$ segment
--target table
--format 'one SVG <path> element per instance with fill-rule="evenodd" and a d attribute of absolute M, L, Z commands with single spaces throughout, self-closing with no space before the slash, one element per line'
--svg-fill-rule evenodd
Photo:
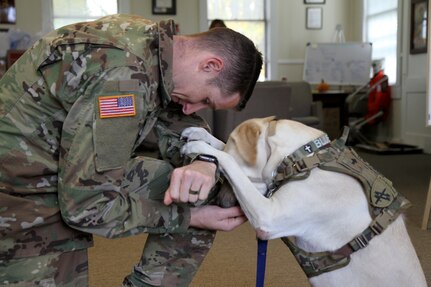
<path fill-rule="evenodd" d="M 324 92 L 312 91 L 313 101 L 320 101 L 322 102 L 324 117 L 324 122 L 323 126 L 324 131 L 328 133 L 328 135 L 331 139 L 338 138 L 341 134 L 343 126 L 348 125 L 348 111 L 346 107 L 345 100 L 351 93 L 341 90 L 331 90 Z"/>

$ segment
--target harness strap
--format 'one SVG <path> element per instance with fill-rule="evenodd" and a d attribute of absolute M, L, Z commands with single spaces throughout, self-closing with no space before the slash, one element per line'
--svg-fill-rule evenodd
<path fill-rule="evenodd" d="M 365 248 L 370 240 L 374 237 L 380 234 L 405 210 L 411 206 L 411 203 L 403 196 L 400 193 L 387 208 L 381 210 L 381 213 L 377 215 L 366 229 L 359 235 L 345 245 L 350 247 L 352 251 L 348 255 L 361 249 Z M 341 248 L 342 250 L 344 246 Z"/>
<path fill-rule="evenodd" d="M 319 165 L 320 169 L 347 174 L 357 179 L 363 187 L 367 195 L 367 199 L 371 206 L 371 212 L 375 215 L 380 214 L 379 209 L 375 214 L 373 208 L 384 208 L 390 205 L 393 200 L 397 197 L 398 193 L 393 186 L 392 182 L 379 173 L 366 162 L 352 149 L 348 147 L 346 147 L 340 150 L 332 150 L 336 153 L 334 160 L 326 161 L 322 161 Z"/>
<path fill-rule="evenodd" d="M 290 156 L 293 161 L 296 161 L 302 158 L 310 155 L 318 151 L 322 148 L 329 144 L 331 142 L 327 134 L 325 134 L 320 137 L 309 142 L 298 149 L 293 153 Z"/>
<path fill-rule="evenodd" d="M 311 155 L 304 157 L 304 153 L 299 150 L 292 155 L 286 157 L 277 169 L 276 173 L 273 180 L 275 189 L 269 190 L 271 194 L 282 184 L 290 180 L 295 179 L 303 178 L 307 176 L 312 168 L 318 167 L 322 169 L 344 173 L 354 177 L 360 181 L 364 189 L 367 194 L 367 198 L 370 205 L 370 210 L 373 220 L 365 230 L 342 247 L 334 251 L 320 252 L 308 252 L 303 250 L 287 237 L 281 239 L 287 245 L 308 277 L 318 276 L 317 275 L 344 267 L 349 263 L 351 254 L 366 247 L 371 239 L 380 234 L 397 218 L 399 214 L 410 206 L 410 202 L 394 189 L 391 182 L 375 170 L 367 163 L 352 149 L 345 146 L 348 134 L 348 128 L 344 128 L 342 137 L 333 141 L 328 145 L 314 149 Z"/>
<path fill-rule="evenodd" d="M 401 195 L 398 195 L 396 199 L 376 217 L 364 231 L 342 247 L 334 251 L 318 252 L 308 252 L 298 247 L 290 238 L 286 237 L 282 238 L 282 241 L 286 244 L 293 254 L 308 278 L 314 277 L 323 273 L 328 272 L 345 267 L 350 261 L 350 255 L 355 252 L 366 247 L 372 238 L 382 233 L 398 216 L 401 212 L 410 206 L 409 201 Z"/>
<path fill-rule="evenodd" d="M 318 165 L 318 161 L 313 155 L 317 155 L 316 151 L 317 152 L 327 147 L 330 143 L 329 137 L 325 134 L 324 135 L 307 143 L 290 155 L 284 158 L 277 168 L 273 173 L 273 180 L 268 186 L 268 190 L 265 196 L 269 198 L 282 184 L 288 180 L 298 180 L 307 178 L 309 175 L 309 170 Z"/>
<path fill-rule="evenodd" d="M 288 247 L 294 256 L 308 278 L 314 277 L 323 273 L 332 271 L 343 267 L 349 264 L 350 260 L 350 256 L 345 256 L 344 254 L 340 254 L 333 252 L 309 252 L 305 251 L 297 246 L 292 240 L 287 237 L 283 237 L 282 240 Z"/>
<path fill-rule="evenodd" d="M 309 146 L 310 142 L 290 155 L 285 157 L 276 170 L 273 175 L 273 180 L 268 189 L 267 197 L 270 197 L 280 186 L 288 181 L 302 179 L 308 177 L 311 169 L 318 167 L 325 170 L 343 173 L 351 176 L 359 180 L 367 194 L 367 198 L 373 207 L 384 208 L 390 204 L 398 194 L 390 181 L 375 170 L 366 162 L 352 149 L 345 146 L 349 129 L 345 127 L 342 137 L 333 141 L 328 145 L 320 146 L 316 148 L 311 148 L 312 152 L 309 156 L 304 156 L 304 147 Z M 379 215 L 379 211 L 373 215 Z M 371 209 L 372 214 L 375 211 Z"/>

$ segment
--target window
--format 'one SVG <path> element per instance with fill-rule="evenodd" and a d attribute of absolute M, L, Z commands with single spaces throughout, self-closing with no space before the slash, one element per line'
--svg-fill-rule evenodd
<path fill-rule="evenodd" d="M 224 21 L 227 27 L 239 32 L 251 39 L 262 53 L 264 58 L 264 62 L 266 63 L 266 29 L 265 6 L 265 0 L 226 0 L 222 1 L 218 0 L 207 0 L 207 27 L 209 27 L 212 20 L 216 19 L 220 19 Z M 264 66 L 260 76 L 260 80 L 264 79 L 266 74 Z"/>
<path fill-rule="evenodd" d="M 116 14 L 119 10 L 117 0 L 76 0 L 72 1 L 68 0 L 52 0 L 53 10 L 53 23 L 55 29 L 72 23 L 86 21 L 91 21 L 110 14 Z"/>
<path fill-rule="evenodd" d="M 390 84 L 395 84 L 397 81 L 397 46 L 398 24 L 398 0 L 382 0 L 378 1 L 372 0 L 364 0 L 365 22 L 365 41 L 372 43 L 373 50 L 372 53 L 372 59 L 385 59 L 384 66 L 384 70 L 389 79 Z"/>

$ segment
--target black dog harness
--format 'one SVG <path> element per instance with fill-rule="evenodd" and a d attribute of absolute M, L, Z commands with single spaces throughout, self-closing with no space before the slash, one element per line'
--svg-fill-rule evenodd
<path fill-rule="evenodd" d="M 365 230 L 339 249 L 331 251 L 311 253 L 303 250 L 287 237 L 282 238 L 283 242 L 287 245 L 306 274 L 309 278 L 317 275 L 344 267 L 350 262 L 350 254 L 366 247 L 371 239 L 384 231 L 398 216 L 402 212 L 410 206 L 410 202 L 394 189 L 391 182 L 375 170 L 366 162 L 351 148 L 345 145 L 348 134 L 348 128 L 344 128 L 342 137 L 331 142 L 326 135 L 310 142 L 303 146 L 292 154 L 284 158 L 282 162 L 274 173 L 272 182 L 269 188 L 267 197 L 271 196 L 280 186 L 291 180 L 305 179 L 310 174 L 310 170 L 316 167 L 329 171 L 340 172 L 355 177 L 362 184 L 369 203 L 370 213 L 373 220 Z"/>

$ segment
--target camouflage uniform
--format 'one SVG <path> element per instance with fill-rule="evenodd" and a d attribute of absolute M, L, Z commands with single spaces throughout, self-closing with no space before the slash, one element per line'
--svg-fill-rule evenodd
<path fill-rule="evenodd" d="M 155 23 L 135 16 L 113 15 L 88 23 L 79 23 L 61 28 L 49 34 L 29 49 L 5 75 L 0 82 L 0 283 L 29 282 L 29 286 L 48 286 L 54 280 L 58 286 L 85 286 L 87 272 L 86 249 L 93 245 L 90 233 L 111 238 L 128 236 L 144 232 L 150 233 L 142 259 L 124 284 L 130 286 L 186 286 L 209 249 L 214 238 L 214 232 L 190 229 L 190 206 L 178 204 L 165 206 L 162 201 L 172 168 L 184 164 L 178 153 L 182 143 L 179 138 L 180 131 L 186 126 L 205 126 L 199 117 L 183 115 L 180 108 L 171 102 L 172 80 L 172 41 L 175 29 L 173 21 Z M 77 265 L 69 264 L 68 278 L 52 278 L 51 269 L 55 269 L 62 255 L 83 251 Z M 160 154 L 164 160 L 146 157 L 140 153 L 151 131 L 156 135 Z M 113 99 L 117 105 L 113 112 L 103 106 Z M 85 278 L 78 283 L 72 282 L 74 278 Z M 40 262 L 38 266 L 28 267 L 34 262 Z M 17 276 L 10 274 L 13 268 Z"/>

